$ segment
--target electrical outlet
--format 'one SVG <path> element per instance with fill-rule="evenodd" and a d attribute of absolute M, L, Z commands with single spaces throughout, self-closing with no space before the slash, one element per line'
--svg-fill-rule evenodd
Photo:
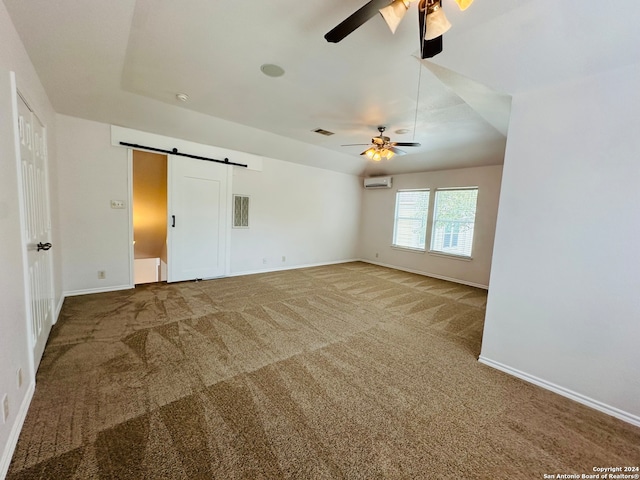
<path fill-rule="evenodd" d="M 111 200 L 111 208 L 114 209 L 124 209 L 125 207 L 124 201 L 118 200 Z"/>
<path fill-rule="evenodd" d="M 282 262 L 286 262 L 286 256 L 282 256 Z"/>
<path fill-rule="evenodd" d="M 106 271 L 102 270 L 99 270 L 97 273 L 97 278 L 100 279 L 105 279 L 106 277 Z"/>
<path fill-rule="evenodd" d="M 9 416 L 9 401 L 8 396 L 6 393 L 3 398 L 2 405 L 2 411 L 3 423 L 7 423 L 6 422 Z"/>
<path fill-rule="evenodd" d="M 17 373 L 17 378 L 18 388 L 22 388 L 21 387 L 23 383 L 23 378 L 22 369 L 20 368 L 18 368 Z"/>
<path fill-rule="evenodd" d="M 267 264 L 267 258 L 265 257 L 262 262 L 263 264 Z"/>
<path fill-rule="evenodd" d="M 375 258 L 378 258 L 379 256 L 380 255 L 376 252 L 375 254 Z"/>

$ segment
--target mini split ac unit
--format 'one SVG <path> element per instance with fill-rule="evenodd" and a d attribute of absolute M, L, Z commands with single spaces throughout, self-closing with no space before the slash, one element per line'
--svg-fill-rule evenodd
<path fill-rule="evenodd" d="M 392 177 L 388 176 L 383 177 L 373 177 L 364 179 L 364 188 L 368 189 L 379 188 L 392 188 Z"/>

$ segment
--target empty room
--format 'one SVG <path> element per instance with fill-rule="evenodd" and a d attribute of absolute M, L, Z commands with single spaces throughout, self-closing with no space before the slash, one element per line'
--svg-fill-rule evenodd
<path fill-rule="evenodd" d="M 440 478 L 488 479 L 640 478 L 640 214 L 640 89 L 640 4 L 627 0 L 607 8 L 593 0 L 547 4 L 530 0 L 382 0 L 245 2 L 124 0 L 116 2 L 1 0 L 0 5 L 0 383 L 0 479 L 29 479 Z"/>

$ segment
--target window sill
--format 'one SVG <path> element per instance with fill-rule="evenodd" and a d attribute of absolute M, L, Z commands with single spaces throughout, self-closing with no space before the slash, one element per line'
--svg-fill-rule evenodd
<path fill-rule="evenodd" d="M 472 261 L 474 257 L 445 253 L 447 252 L 434 251 L 430 250 L 428 253 L 431 255 L 436 256 L 465 261 Z"/>
<path fill-rule="evenodd" d="M 402 246 L 396 245 L 391 245 L 392 250 L 393 249 L 405 251 L 413 253 L 425 253 L 426 251 L 425 249 L 415 248 Z"/>

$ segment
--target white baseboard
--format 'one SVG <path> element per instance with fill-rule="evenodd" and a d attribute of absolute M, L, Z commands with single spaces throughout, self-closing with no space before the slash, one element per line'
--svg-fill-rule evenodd
<path fill-rule="evenodd" d="M 0 458 L 0 479 L 4 479 L 8 471 L 19 437 L 23 425 L 32 399 L 35 391 L 35 383 L 33 380 L 29 386 L 13 425 L 3 452 Z"/>
<path fill-rule="evenodd" d="M 63 292 L 63 297 L 83 295 L 99 293 L 103 293 L 115 291 L 125 290 L 134 288 L 134 286 L 128 285 L 122 285 L 118 286 L 114 286 L 101 288 L 87 289 Z"/>
<path fill-rule="evenodd" d="M 360 262 L 372 264 L 384 267 L 421 275 L 451 282 L 470 286 L 487 290 L 489 287 L 485 285 L 445 276 L 384 263 L 357 258 L 334 261 L 306 264 L 291 265 L 279 267 L 235 272 L 228 273 L 224 276 L 231 277 L 249 275 L 307 268 L 341 264 L 355 262 Z M 100 293 L 130 289 L 135 288 L 135 286 L 129 285 L 122 285 L 103 288 L 87 289 L 64 292 L 63 297 Z M 215 277 L 217 278 L 225 278 L 224 277 Z"/>
<path fill-rule="evenodd" d="M 59 318 L 59 316 L 61 312 L 65 297 L 65 294 L 62 294 L 59 300 L 54 312 L 54 316 L 52 320 L 52 325 L 56 324 Z"/>
<path fill-rule="evenodd" d="M 291 266 L 287 266 L 267 269 L 260 270 L 244 271 L 230 273 L 226 276 L 231 277 L 249 275 L 259 274 L 264 273 L 269 273 L 281 271 L 292 270 L 315 267 L 332 265 L 355 262 L 361 261 L 358 259 L 347 259 L 336 261 L 326 262 L 310 264 L 304 264 Z"/>
<path fill-rule="evenodd" d="M 640 417 L 614 407 L 563 387 L 501 363 L 482 356 L 479 356 L 479 362 L 496 369 L 553 392 L 604 413 L 636 426 L 640 426 Z"/>
<path fill-rule="evenodd" d="M 402 267 L 395 265 L 387 264 L 366 259 L 359 259 L 358 261 L 394 269 L 407 272 L 421 275 L 434 278 L 451 282 L 488 290 L 488 285 L 485 285 L 445 276 L 431 273 L 408 268 Z"/>

